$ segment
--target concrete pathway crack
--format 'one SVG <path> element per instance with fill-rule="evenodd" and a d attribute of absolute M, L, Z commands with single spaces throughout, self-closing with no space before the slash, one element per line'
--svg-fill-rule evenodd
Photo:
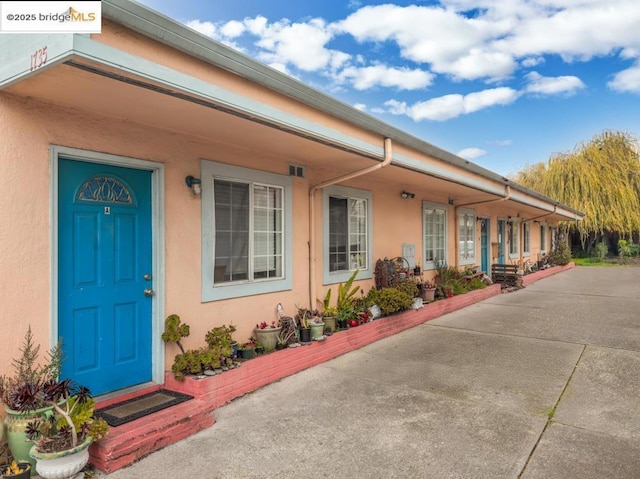
<path fill-rule="evenodd" d="M 570 383 L 583 356 L 587 346 L 586 344 L 582 344 L 583 347 L 571 373 L 568 378 L 556 402 L 550 412 L 549 412 L 547 421 L 542 431 L 528 456 L 522 469 L 517 477 L 521 478 L 535 453 L 542 438 L 553 420 L 556 411 Z"/>

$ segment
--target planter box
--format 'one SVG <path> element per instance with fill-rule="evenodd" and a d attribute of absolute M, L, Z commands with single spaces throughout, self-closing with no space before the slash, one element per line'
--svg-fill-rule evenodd
<path fill-rule="evenodd" d="M 564 271 L 571 269 L 575 267 L 575 263 L 571 262 L 566 265 L 562 266 L 556 266 L 543 270 L 528 274 L 523 277 L 523 286 L 529 285 L 539 280 L 558 273 Z"/>
<path fill-rule="evenodd" d="M 261 356 L 244 363 L 239 367 L 215 376 L 202 378 L 187 377 L 181 382 L 175 380 L 171 372 L 167 372 L 165 378 L 165 388 L 192 395 L 207 402 L 214 408 L 220 407 L 234 399 L 261 387 L 359 348 L 423 323 L 427 321 L 499 294 L 501 290 L 500 285 L 492 285 L 485 288 L 444 300 L 435 301 L 418 310 L 411 310 L 383 318 L 349 329 L 335 333 L 325 340 L 296 348 L 289 348 Z"/>

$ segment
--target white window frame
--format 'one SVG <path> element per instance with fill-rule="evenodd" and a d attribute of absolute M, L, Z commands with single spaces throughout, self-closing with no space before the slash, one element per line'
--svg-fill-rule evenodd
<path fill-rule="evenodd" d="M 519 259 L 520 244 L 519 246 L 520 233 L 519 228 L 520 223 L 518 218 L 511 218 L 507 220 L 507 243 L 508 249 L 507 253 L 510 259 Z"/>
<path fill-rule="evenodd" d="M 472 265 L 477 263 L 478 250 L 476 224 L 476 214 L 474 210 L 466 208 L 460 208 L 458 211 L 458 216 L 456 224 L 456 228 L 458 228 L 458 247 L 459 265 Z M 473 258 L 467 258 L 463 257 L 463 252 L 459 244 L 462 240 L 460 233 L 460 220 L 464 217 L 470 217 L 472 218 L 472 225 L 471 230 L 473 237 Z"/>
<path fill-rule="evenodd" d="M 546 224 L 540 224 L 540 250 L 541 254 L 542 254 L 546 253 L 547 249 L 547 228 Z"/>
<path fill-rule="evenodd" d="M 201 179 L 202 183 L 201 204 L 202 226 L 202 253 L 201 257 L 202 301 L 206 302 L 288 290 L 292 289 L 292 185 L 290 177 L 201 159 Z M 214 284 L 215 241 L 214 179 L 219 179 L 244 182 L 252 184 L 257 183 L 283 188 L 283 234 L 284 238 L 283 253 L 283 276 L 279 278 Z"/>
<path fill-rule="evenodd" d="M 448 263 L 448 253 L 449 249 L 448 238 L 448 209 L 447 205 L 425 201 L 423 201 L 422 204 L 422 253 L 422 266 L 424 270 L 434 270 Z M 436 265 L 436 261 L 427 261 L 425 252 L 426 250 L 426 232 L 427 234 L 426 210 L 436 210 L 444 212 L 444 258 L 439 259 Z"/>
<path fill-rule="evenodd" d="M 523 256 L 530 256 L 531 242 L 531 226 L 529 221 L 523 221 L 522 225 L 523 243 Z"/>
<path fill-rule="evenodd" d="M 557 227 L 553 226 L 549 226 L 548 230 L 550 245 L 550 251 L 554 251 L 556 249 L 557 245 Z"/>
<path fill-rule="evenodd" d="M 329 234 L 330 206 L 329 208 L 330 197 L 334 197 L 363 200 L 367 201 L 367 263 L 366 268 L 359 268 L 356 279 L 371 279 L 373 276 L 373 250 L 372 248 L 373 242 L 372 238 L 373 234 L 372 222 L 373 223 L 372 195 L 370 191 L 341 186 L 334 185 L 323 189 L 323 281 L 325 285 L 330 284 L 334 284 L 347 281 L 353 273 L 354 269 L 335 271 L 330 271 L 329 258 L 329 249 L 330 241 Z"/>

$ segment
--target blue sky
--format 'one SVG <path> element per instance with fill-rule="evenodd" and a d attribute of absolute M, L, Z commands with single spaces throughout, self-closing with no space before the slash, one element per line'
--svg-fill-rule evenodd
<path fill-rule="evenodd" d="M 226 44 L 321 91 L 431 143 L 504 175 L 515 172 L 527 165 L 547 160 L 554 153 L 570 151 L 605 130 L 621 130 L 640 137 L 640 5 L 637 0 L 457 0 L 425 1 L 273 0 L 142 0 L 144 4 L 216 40 Z"/>

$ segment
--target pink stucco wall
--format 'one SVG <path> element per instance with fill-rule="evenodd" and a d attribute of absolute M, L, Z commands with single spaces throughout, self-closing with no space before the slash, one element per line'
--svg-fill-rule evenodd
<path fill-rule="evenodd" d="M 51 291 L 50 197 L 49 144 L 60 145 L 164 163 L 166 170 L 165 194 L 166 252 L 166 313 L 178 313 L 192 328 L 192 336 L 185 341 L 187 347 L 199 347 L 206 331 L 215 325 L 232 323 L 238 327 L 237 339 L 242 341 L 249 337 L 256 322 L 275 319 L 275 305 L 280 301 L 291 315 L 297 306 L 308 302 L 308 190 L 310 185 L 325 179 L 330 172 L 309 170 L 307 178 L 293 180 L 294 252 L 294 288 L 290 291 L 252 297 L 250 301 L 235 299 L 202 304 L 200 297 L 200 198 L 194 197 L 184 184 L 184 176 L 191 174 L 198 175 L 200 158 L 209 158 L 218 161 L 250 165 L 252 160 L 231 146 L 178 135 L 141 125 L 0 93 L 0 156 L 0 203 L 3 207 L 3 225 L 0 231 L 0 273 L 4 279 L 0 284 L 1 322 L 4 334 L 0 335 L 0 351 L 16 351 L 16 337 L 23 337 L 27 322 L 33 326 L 37 341 L 44 345 L 49 345 Z M 373 217 L 374 247 L 372 258 L 400 256 L 402 243 L 413 243 L 419 252 L 422 243 L 421 200 L 445 201 L 422 192 L 413 200 L 402 200 L 399 195 L 400 188 L 384 181 L 364 177 L 350 181 L 345 185 L 372 191 L 375 208 Z M 492 215 L 492 242 L 496 237 L 495 216 L 509 213 L 508 207 L 476 207 L 477 215 Z M 283 172 L 287 163 L 285 159 L 260 165 L 260 169 Z M 452 206 L 449 211 L 449 241 L 453 246 L 455 221 Z M 324 297 L 321 266 L 317 270 L 318 297 Z M 316 216 L 316 231 L 322 235 L 322 214 Z M 537 228 L 532 228 L 532 247 L 537 248 Z M 318 237 L 316 254 L 321 264 L 322 244 Z M 449 247 L 449 263 L 454 265 L 453 247 Z M 373 281 L 361 282 L 366 293 Z M 167 364 L 171 362 L 174 352 L 168 349 Z M 321 193 L 315 210 L 321 212 Z"/>
<path fill-rule="evenodd" d="M 308 165 L 306 179 L 293 178 L 293 287 L 291 291 L 206 303 L 202 303 L 200 278 L 201 250 L 200 198 L 193 196 L 183 183 L 186 175 L 200 175 L 200 158 L 284 174 L 291 158 L 284 156 L 255 157 L 255 151 L 212 135 L 208 138 L 181 133 L 129 120 L 126 113 L 135 101 L 135 92 L 113 110 L 123 113 L 116 118 L 107 116 L 99 109 L 91 112 L 84 103 L 71 108 L 0 91 L 0 203 L 2 223 L 0 231 L 0 302 L 3 306 L 0 312 L 0 373 L 6 371 L 28 324 L 32 325 L 36 340 L 44 346 L 49 346 L 51 331 L 51 258 L 54 253 L 51 241 L 52 189 L 49 150 L 51 144 L 157 162 L 165 166 L 165 201 L 160 207 L 165 214 L 166 277 L 165 306 L 167 314 L 178 313 L 191 327 L 191 337 L 183 342 L 188 349 L 203 345 L 205 333 L 213 326 L 232 323 L 237 326 L 236 340 L 246 341 L 256 323 L 276 319 L 276 303 L 283 303 L 286 313 L 295 314 L 295 305 L 307 305 L 309 300 L 309 202 L 309 186 L 343 175 L 352 166 L 332 150 L 333 161 Z M 344 185 L 371 191 L 374 203 L 372 264 L 377 258 L 400 256 L 402 243 L 414 243 L 418 259 L 422 242 L 422 199 L 447 204 L 446 191 L 432 192 L 431 178 L 391 166 L 384 171 L 348 181 Z M 306 108 L 290 99 L 251 85 L 247 81 L 203 63 L 106 21 L 101 35 L 95 39 L 209 81 L 376 145 L 382 145 L 382 139 L 314 109 Z M 322 194 L 316 196 L 316 271 L 317 297 L 323 297 L 327 286 L 322 286 Z M 514 214 L 513 208 L 503 203 L 476 207 L 476 215 L 491 216 L 491 241 L 496 241 L 496 217 Z M 48 84 L 49 89 L 60 88 L 59 98 L 72 99 L 74 76 L 80 73 L 59 67 L 70 83 Z M 455 264 L 454 248 L 456 221 L 453 207 L 449 207 L 449 264 Z M 397 152 L 425 161 L 436 161 L 399 145 Z M 45 91 L 19 85 L 13 90 L 23 95 L 36 95 Z M 402 200 L 399 191 L 408 186 L 417 193 L 413 200 Z M 531 228 L 532 254 L 538 246 L 538 228 Z M 165 365 L 170 366 L 177 349 L 169 345 Z M 365 292 L 373 285 L 373 280 L 360 283 Z M 109 91 L 95 90 L 110 101 Z M 446 170 L 455 171 L 455 166 L 440 164 Z M 304 151 L 296 151 L 297 159 L 304 159 Z M 123 85 L 112 82 L 110 87 L 124 89 Z M 372 160 L 359 160 L 361 164 L 374 164 Z M 176 99 L 166 100 L 168 105 L 175 105 Z M 474 176 L 459 169 L 458 174 Z"/>

